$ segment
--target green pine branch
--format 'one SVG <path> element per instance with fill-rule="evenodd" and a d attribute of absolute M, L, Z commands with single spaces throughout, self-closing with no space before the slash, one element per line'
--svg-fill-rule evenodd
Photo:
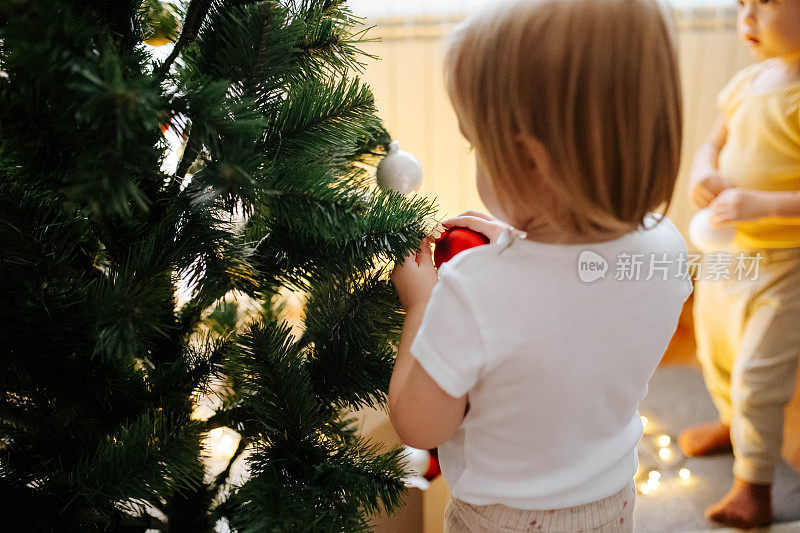
<path fill-rule="evenodd" d="M 339 79 L 307 83 L 290 91 L 280 107 L 271 128 L 267 131 L 264 143 L 266 154 L 271 160 L 296 161 L 300 156 L 310 165 L 340 166 L 346 163 L 356 152 L 362 140 L 371 136 L 380 123 L 375 115 L 374 98 L 368 88 L 356 80 Z"/>
<path fill-rule="evenodd" d="M 320 224 L 317 219 L 299 216 L 290 223 L 258 218 L 249 230 L 250 235 L 264 235 L 257 246 L 252 261 L 258 270 L 283 280 L 292 287 L 305 291 L 312 283 L 323 281 L 334 275 L 341 275 L 355 271 L 367 271 L 378 267 L 385 262 L 402 260 L 409 252 L 419 249 L 419 243 L 433 224 L 436 207 L 424 198 L 408 199 L 392 191 L 374 192 L 374 197 L 362 204 L 362 216 L 352 217 L 346 224 L 328 225 L 328 231 L 338 233 L 336 238 L 307 237 L 312 233 L 309 225 Z M 286 202 L 285 208 L 291 210 L 292 202 Z M 340 217 L 339 221 L 348 221 L 347 217 Z"/>
<path fill-rule="evenodd" d="M 399 328 L 399 305 L 386 275 L 389 265 L 417 247 L 436 213 L 433 202 L 374 189 L 370 168 L 384 155 L 390 138 L 377 114 L 370 88 L 347 74 L 362 67 L 364 34 L 352 31 L 357 21 L 342 0 L 192 0 L 186 7 L 182 33 L 165 63 L 156 64 L 143 44 L 139 0 L 38 0 L 34 2 L 0 2 L 0 359 L 0 506 L 6 526 L 16 530 L 135 531 L 156 527 L 173 531 L 210 531 L 222 517 L 240 531 L 367 531 L 369 514 L 401 504 L 403 468 L 396 450 L 384 451 L 360 439 L 349 408 L 383 405 Z M 210 429 L 225 425 L 244 436 L 234 458 L 216 479 L 205 479 L 201 442 Z M 277 294 L 288 287 L 308 295 L 303 336 L 298 340 L 283 321 Z M 199 394 L 216 394 L 222 404 L 208 421 L 190 418 Z M 176 169 L 168 168 L 164 125 L 183 137 L 182 157 Z M 257 300 L 261 307 L 245 327 L 230 300 L 241 294 Z M 249 479 L 235 487 L 228 480 L 235 457 L 248 453 Z M 188 302 L 178 304 L 178 287 L 187 285 Z"/>
<path fill-rule="evenodd" d="M 354 280 L 335 280 L 315 286 L 310 292 L 304 319 L 305 331 L 301 340 L 312 347 L 308 356 L 310 375 L 317 395 L 323 402 L 354 409 L 378 406 L 385 401 L 394 362 L 394 352 L 391 343 L 398 341 L 402 322 L 396 294 L 384 271 Z"/>

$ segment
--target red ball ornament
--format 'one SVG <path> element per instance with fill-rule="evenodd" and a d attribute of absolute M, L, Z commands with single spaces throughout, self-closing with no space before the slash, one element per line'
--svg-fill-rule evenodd
<path fill-rule="evenodd" d="M 429 481 L 432 481 L 440 475 L 441 475 L 441 471 L 440 466 L 438 459 L 438 448 L 434 450 L 436 450 L 436 457 L 432 452 L 429 458 L 429 463 L 428 468 L 423 477 Z"/>
<path fill-rule="evenodd" d="M 454 227 L 447 230 L 435 241 L 434 256 L 434 264 L 438 268 L 453 257 L 464 250 L 489 243 L 489 238 L 482 234 L 464 227 Z"/>

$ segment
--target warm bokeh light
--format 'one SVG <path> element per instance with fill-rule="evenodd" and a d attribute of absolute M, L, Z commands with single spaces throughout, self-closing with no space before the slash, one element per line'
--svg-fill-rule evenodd
<path fill-rule="evenodd" d="M 684 480 L 686 480 L 690 479 L 691 475 L 690 470 L 686 468 L 682 468 L 679 472 L 679 477 Z"/>
<path fill-rule="evenodd" d="M 670 449 L 666 448 L 661 448 L 658 453 L 660 458 L 665 461 L 670 459 L 672 455 L 672 453 Z"/>
<path fill-rule="evenodd" d="M 666 447 L 670 445 L 671 439 L 668 435 L 661 435 L 660 437 L 659 435 L 657 442 L 660 448 L 661 447 Z"/>
<path fill-rule="evenodd" d="M 229 428 L 223 427 L 219 427 L 209 431 L 207 436 L 203 441 L 203 446 L 206 453 L 212 460 L 219 461 L 226 461 L 233 457 L 238 445 L 239 435 Z"/>
<path fill-rule="evenodd" d="M 649 479 L 658 481 L 661 477 L 661 473 L 655 470 L 649 472 Z"/>
<path fill-rule="evenodd" d="M 206 405 L 196 405 L 192 412 L 190 416 L 191 419 L 194 420 L 204 421 L 210 418 L 215 412 L 213 409 Z"/>

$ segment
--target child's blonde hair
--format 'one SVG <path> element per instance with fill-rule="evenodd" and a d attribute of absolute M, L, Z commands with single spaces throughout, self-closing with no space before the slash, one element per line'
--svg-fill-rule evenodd
<path fill-rule="evenodd" d="M 682 110 L 679 74 L 671 28 L 657 0 L 516 0 L 503 2 L 464 21 L 450 36 L 445 63 L 446 86 L 457 114 L 489 176 L 495 195 L 514 226 L 526 230 L 535 218 L 544 217 L 558 228 L 573 233 L 620 233 L 637 228 L 647 214 L 665 203 L 668 208 L 678 172 L 682 131 Z M 550 168 L 538 168 L 531 174 L 531 146 L 544 148 Z"/>

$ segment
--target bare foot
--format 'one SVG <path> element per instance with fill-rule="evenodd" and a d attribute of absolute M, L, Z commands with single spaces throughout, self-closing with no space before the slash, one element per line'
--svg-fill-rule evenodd
<path fill-rule="evenodd" d="M 678 444 L 682 452 L 687 456 L 704 456 L 731 451 L 732 447 L 730 437 L 730 427 L 718 421 L 711 423 L 692 427 L 685 430 L 681 433 L 678 439 Z"/>
<path fill-rule="evenodd" d="M 771 485 L 762 485 L 752 484 L 735 478 L 733 486 L 729 493 L 718 503 L 706 509 L 705 515 L 708 520 L 727 527 L 745 529 L 767 526 L 772 522 L 771 495 Z"/>

